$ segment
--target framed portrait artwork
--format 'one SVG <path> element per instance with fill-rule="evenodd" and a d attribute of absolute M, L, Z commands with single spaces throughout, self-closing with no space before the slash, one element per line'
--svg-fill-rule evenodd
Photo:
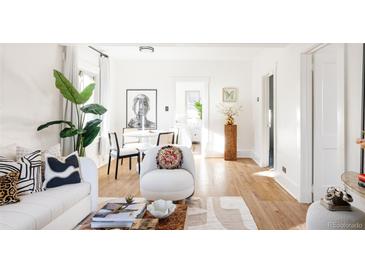
<path fill-rule="evenodd" d="M 157 89 L 126 89 L 126 125 L 128 128 L 149 129 L 157 129 Z"/>
<path fill-rule="evenodd" d="M 226 87 L 224 88 L 223 89 L 223 102 L 237 102 L 238 96 L 238 89 L 233 87 Z"/>

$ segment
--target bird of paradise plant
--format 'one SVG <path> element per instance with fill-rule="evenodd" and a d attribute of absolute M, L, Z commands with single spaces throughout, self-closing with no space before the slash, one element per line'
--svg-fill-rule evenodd
<path fill-rule="evenodd" d="M 81 91 L 78 91 L 73 85 L 61 72 L 54 70 L 53 74 L 55 78 L 55 84 L 58 89 L 64 98 L 69 101 L 76 112 L 76 121 L 59 120 L 51 121 L 41 125 L 37 129 L 38 131 L 42 130 L 52 125 L 57 125 L 62 124 L 66 126 L 61 130 L 59 134 L 61 138 L 74 138 L 74 150 L 78 152 L 80 156 L 85 156 L 85 148 L 91 144 L 98 135 L 100 131 L 100 125 L 102 121 L 100 118 L 93 119 L 85 124 L 85 118 L 87 114 L 103 115 L 107 110 L 105 107 L 99 104 L 85 104 L 91 97 L 95 88 L 95 83 L 90 84 Z"/>

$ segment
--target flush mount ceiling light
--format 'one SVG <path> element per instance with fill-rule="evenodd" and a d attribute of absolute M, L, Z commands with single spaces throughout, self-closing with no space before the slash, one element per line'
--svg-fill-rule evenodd
<path fill-rule="evenodd" d="M 147 53 L 152 53 L 154 52 L 154 48 L 150 46 L 140 46 L 139 49 L 140 52 Z"/>

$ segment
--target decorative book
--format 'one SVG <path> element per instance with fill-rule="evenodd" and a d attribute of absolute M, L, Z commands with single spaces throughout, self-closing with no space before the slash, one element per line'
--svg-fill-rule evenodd
<path fill-rule="evenodd" d="M 112 203 L 108 203 L 95 214 L 92 218 L 91 227 L 94 228 L 130 228 L 135 220 L 143 217 L 146 209 L 146 202 L 136 203 L 132 203 L 130 204 L 122 202 L 114 202 Z"/>

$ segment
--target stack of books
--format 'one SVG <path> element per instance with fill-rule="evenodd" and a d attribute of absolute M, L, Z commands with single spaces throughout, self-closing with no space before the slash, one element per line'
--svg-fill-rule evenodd
<path fill-rule="evenodd" d="M 92 217 L 91 228 L 131 228 L 136 219 L 142 218 L 145 212 L 147 203 L 144 201 L 139 201 L 129 204 L 122 202 L 109 202 Z"/>

